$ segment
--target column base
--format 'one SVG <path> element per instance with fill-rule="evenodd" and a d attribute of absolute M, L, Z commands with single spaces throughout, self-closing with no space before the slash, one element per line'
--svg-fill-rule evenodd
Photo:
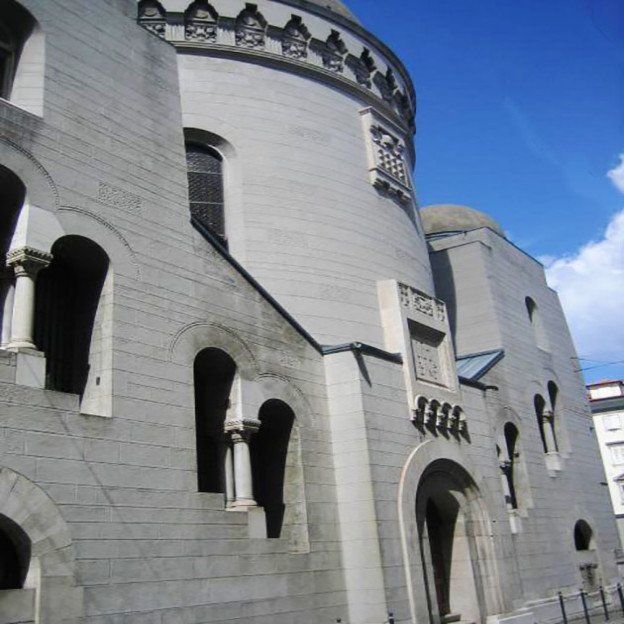
<path fill-rule="evenodd" d="M 15 383 L 21 385 L 44 389 L 46 384 L 46 359 L 44 353 L 35 349 L 27 348 L 9 349 L 7 350 L 16 352 L 16 372 Z"/>
<path fill-rule="evenodd" d="M 25 350 L 40 353 L 34 343 L 23 340 L 19 340 L 17 341 L 13 341 L 7 344 L 4 349 L 16 352 Z"/>
<path fill-rule="evenodd" d="M 237 499 L 232 501 L 228 509 L 235 511 L 248 511 L 249 509 L 258 508 L 257 502 L 252 499 Z"/>

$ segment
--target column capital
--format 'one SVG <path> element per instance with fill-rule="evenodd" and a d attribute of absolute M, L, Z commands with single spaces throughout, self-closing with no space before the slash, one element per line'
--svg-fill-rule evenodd
<path fill-rule="evenodd" d="M 17 277 L 24 275 L 28 275 L 33 277 L 42 269 L 48 266 L 53 258 L 52 254 L 30 247 L 26 246 L 20 248 L 14 249 L 7 253 L 6 259 L 9 266 L 13 268 Z"/>
<path fill-rule="evenodd" d="M 544 410 L 542 413 L 542 418 L 547 422 L 548 422 L 552 423 L 554 419 L 555 415 L 553 411 L 551 410 Z"/>
<path fill-rule="evenodd" d="M 257 432 L 261 424 L 260 420 L 250 419 L 234 419 L 225 421 L 224 426 L 224 432 L 232 435 L 232 440 L 235 442 L 240 441 L 244 439 L 248 439 L 253 433 Z"/>

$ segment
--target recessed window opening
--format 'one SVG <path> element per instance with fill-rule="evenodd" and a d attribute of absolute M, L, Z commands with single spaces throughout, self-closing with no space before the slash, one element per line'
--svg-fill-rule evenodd
<path fill-rule="evenodd" d="M 594 550 L 593 539 L 593 531 L 587 522 L 583 520 L 580 520 L 576 522 L 574 529 L 574 539 L 575 549 L 578 551 Z"/>
<path fill-rule="evenodd" d="M 224 432 L 225 417 L 230 404 L 230 397 L 236 372 L 236 365 L 228 354 L 218 348 L 208 348 L 201 351 L 196 357 L 194 363 L 194 381 L 198 486 L 198 491 L 202 492 L 225 493 L 225 455 L 227 447 Z"/>
<path fill-rule="evenodd" d="M 217 237 L 223 245 L 227 246 L 225 227 L 223 174 L 223 160 L 221 155 L 214 149 L 208 146 L 188 141 L 186 145 L 186 150 L 189 197 L 191 215 Z"/>
<path fill-rule="evenodd" d="M 46 387 L 53 390 L 84 395 L 90 368 L 89 358 L 95 321 L 103 285 L 109 268 L 109 258 L 99 245 L 82 236 L 70 235 L 57 239 L 51 250 L 53 257 L 52 263 L 38 274 L 36 288 L 35 327 L 35 343 L 46 355 Z"/>
<path fill-rule="evenodd" d="M 295 415 L 289 406 L 282 401 L 275 399 L 265 401 L 259 412 L 259 418 L 261 425 L 257 433 L 252 437 L 250 446 L 254 484 L 254 497 L 259 505 L 265 509 L 267 528 L 267 537 L 272 538 L 279 538 L 282 531 L 285 510 L 284 491 L 288 450 L 291 434 L 295 419 Z"/>
<path fill-rule="evenodd" d="M 0 590 L 20 589 L 24 587 L 31 560 L 31 541 L 25 532 L 12 520 L 0 514 Z"/>
<path fill-rule="evenodd" d="M 548 350 L 548 344 L 545 333 L 540 312 L 536 302 L 530 297 L 525 297 L 525 304 L 528 317 L 533 329 L 535 343 L 541 350 Z"/>
<path fill-rule="evenodd" d="M 507 470 L 505 474 L 509 488 L 509 503 L 512 509 L 518 509 L 518 502 L 516 488 L 517 459 L 519 455 L 518 448 L 518 444 L 519 432 L 513 423 L 505 423 L 504 433 L 508 462 Z"/>

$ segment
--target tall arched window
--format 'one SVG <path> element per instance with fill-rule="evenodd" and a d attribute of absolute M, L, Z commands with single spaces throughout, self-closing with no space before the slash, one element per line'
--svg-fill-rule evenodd
<path fill-rule="evenodd" d="M 230 402 L 230 397 L 236 372 L 236 365 L 230 356 L 222 350 L 214 348 L 206 348 L 197 355 L 194 362 L 194 381 L 198 483 L 198 491 L 203 492 L 225 493 L 225 455 L 227 447 L 224 432 L 224 422 Z"/>
<path fill-rule="evenodd" d="M 105 313 L 100 304 L 103 287 L 109 268 L 108 256 L 97 244 L 82 236 L 68 235 L 57 240 L 51 248 L 53 260 L 49 266 L 41 271 L 36 281 L 35 342 L 46 355 L 46 386 L 53 390 L 84 395 L 90 373 L 96 375 L 104 371 L 97 371 L 91 357 L 98 350 L 91 340 L 97 332 L 99 341 L 103 328 L 95 319 L 102 320 Z M 100 379 L 92 381 L 94 386 L 100 384 Z"/>
<path fill-rule="evenodd" d="M 21 589 L 24 585 L 31 559 L 31 541 L 23 530 L 12 520 L 0 514 L 0 590 Z"/>
<path fill-rule="evenodd" d="M 525 299 L 525 303 L 527 314 L 533 330 L 535 343 L 541 350 L 548 350 L 548 344 L 541 317 L 537 304 L 532 298 L 527 296 Z"/>
<path fill-rule="evenodd" d="M 259 412 L 260 428 L 251 441 L 250 447 L 253 473 L 254 497 L 259 505 L 265 509 L 267 528 L 267 538 L 279 538 L 281 534 L 285 510 L 284 491 L 288 449 L 295 417 L 294 413 L 288 405 L 280 400 L 272 399 L 265 402 L 261 407 Z"/>
<path fill-rule="evenodd" d="M 220 154 L 212 148 L 197 143 L 187 142 L 186 149 L 189 197 L 191 216 L 214 235 L 227 248 L 227 241 L 225 229 L 223 174 L 223 160 Z"/>

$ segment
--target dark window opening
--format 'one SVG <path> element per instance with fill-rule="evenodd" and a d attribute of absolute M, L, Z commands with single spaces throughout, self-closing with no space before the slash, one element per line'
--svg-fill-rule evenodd
<path fill-rule="evenodd" d="M 226 446 L 224 432 L 224 422 L 230 402 L 230 395 L 236 372 L 236 365 L 229 355 L 217 348 L 208 348 L 203 350 L 196 356 L 194 364 L 194 381 L 198 486 L 198 491 L 202 492 L 225 493 L 225 476 L 224 471 Z"/>
<path fill-rule="evenodd" d="M 30 13 L 13 0 L 6 0 L 0 3 L 0 97 L 9 99 L 10 97 L 18 63 L 24 44 L 33 31 L 35 24 L 34 20 Z"/>
<path fill-rule="evenodd" d="M 5 516 L 0 515 L 0 590 L 21 589 L 24 585 L 30 564 L 31 554 L 31 541 L 23 530 L 16 523 Z"/>
<path fill-rule="evenodd" d="M 518 508 L 518 502 L 516 490 L 516 479 L 518 451 L 518 443 L 519 433 L 516 427 L 511 423 L 506 423 L 504 429 L 504 434 L 509 464 L 506 468 L 505 476 L 508 484 L 509 492 L 509 503 L 513 510 Z"/>
<path fill-rule="evenodd" d="M 592 545 L 592 539 L 593 533 L 591 528 L 587 522 L 583 520 L 580 520 L 576 522 L 574 529 L 574 537 L 575 549 L 578 551 L 586 551 L 591 549 Z"/>
<path fill-rule="evenodd" d="M 282 531 L 285 510 L 284 495 L 284 488 L 288 449 L 291 433 L 295 418 L 293 411 L 286 403 L 276 399 L 271 399 L 263 404 L 259 413 L 259 418 L 261 425 L 258 431 L 251 439 L 250 449 L 252 464 L 254 492 L 254 497 L 257 503 L 265 509 L 267 528 L 267 538 L 279 538 Z"/>
<path fill-rule="evenodd" d="M 545 401 L 541 395 L 534 395 L 534 406 L 539 429 L 540 435 L 542 441 L 544 452 L 546 453 L 549 451 L 544 428 L 545 427 L 544 418 Z"/>
<path fill-rule="evenodd" d="M 223 245 L 227 247 L 227 242 L 225 230 L 224 203 L 223 170 L 223 161 L 219 153 L 208 147 L 193 143 L 187 143 L 186 150 L 189 197 L 191 215 L 217 237 Z"/>
<path fill-rule="evenodd" d="M 35 332 L 35 344 L 46 353 L 46 387 L 53 390 L 83 395 L 89 371 L 89 356 L 96 312 L 109 263 L 107 255 L 97 244 L 81 236 L 69 235 L 57 240 L 51 250 L 53 259 L 50 265 L 38 274 L 36 285 Z"/>

